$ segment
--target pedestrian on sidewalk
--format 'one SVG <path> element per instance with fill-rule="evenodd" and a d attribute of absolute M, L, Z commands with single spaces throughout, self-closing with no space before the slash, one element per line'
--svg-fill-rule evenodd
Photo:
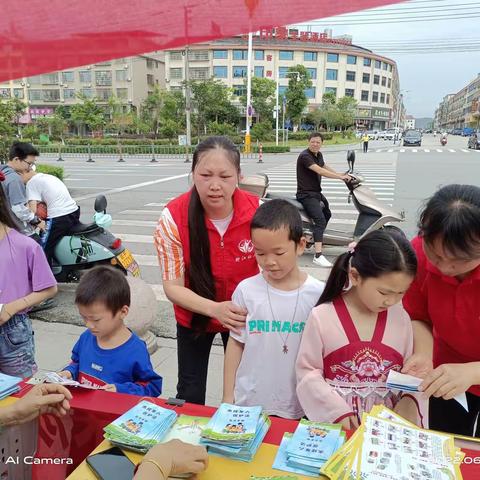
<path fill-rule="evenodd" d="M 369 137 L 367 133 L 365 132 L 362 137 L 363 148 L 363 152 L 366 153 L 368 152 Z"/>
<path fill-rule="evenodd" d="M 333 266 L 322 253 L 323 235 L 331 216 L 331 212 L 329 208 L 329 204 L 326 198 L 322 193 L 321 181 L 322 177 L 330 178 L 345 181 L 349 181 L 351 177 L 348 175 L 338 173 L 326 164 L 320 151 L 323 143 L 323 137 L 319 132 L 310 133 L 308 148 L 301 152 L 297 160 L 296 172 L 297 178 L 297 189 L 296 198 L 303 206 L 307 214 L 314 221 L 313 233 L 315 245 L 315 255 L 313 261 L 314 265 L 327 268 Z"/>
<path fill-rule="evenodd" d="M 162 273 L 165 294 L 174 305 L 177 328 L 178 379 L 177 397 L 192 403 L 204 404 L 210 350 L 215 336 L 220 332 L 225 348 L 230 330 L 237 331 L 244 326 L 247 311 L 231 302 L 231 298 L 234 290 L 241 281 L 259 272 L 250 235 L 250 223 L 259 204 L 259 198 L 238 188 L 240 169 L 240 153 L 236 146 L 226 137 L 210 137 L 199 144 L 193 153 L 192 172 L 193 186 L 191 190 L 168 203 L 161 216 L 154 235 L 155 244 Z"/>
<path fill-rule="evenodd" d="M 31 322 L 28 316 L 28 312 L 32 307 L 55 295 L 57 291 L 57 285 L 42 249 L 33 239 L 17 231 L 1 183 L 6 178 L 0 171 L 0 372 L 4 374 L 26 378 L 34 374 L 37 368 L 34 356 L 34 340 Z"/>

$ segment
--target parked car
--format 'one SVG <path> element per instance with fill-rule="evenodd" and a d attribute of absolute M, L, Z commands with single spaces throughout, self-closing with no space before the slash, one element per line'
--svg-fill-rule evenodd
<path fill-rule="evenodd" d="M 455 135 L 462 135 L 462 132 L 463 130 L 459 128 L 456 128 L 452 130 L 452 134 Z"/>
<path fill-rule="evenodd" d="M 403 146 L 421 146 L 422 136 L 417 130 L 407 130 L 405 134 L 403 141 Z"/>
<path fill-rule="evenodd" d="M 386 131 L 379 131 L 377 135 L 378 135 L 378 139 L 383 139 L 386 133 Z"/>
<path fill-rule="evenodd" d="M 366 132 L 370 140 L 378 140 L 378 131 L 368 131 Z"/>
<path fill-rule="evenodd" d="M 395 139 L 395 135 L 396 133 L 395 129 L 389 129 L 384 132 L 384 137 L 383 135 L 384 140 L 389 140 L 393 141 Z"/>
<path fill-rule="evenodd" d="M 479 149 L 480 149 L 480 132 L 477 132 L 470 136 L 470 137 L 468 141 L 468 148 L 472 148 L 476 150 Z"/>

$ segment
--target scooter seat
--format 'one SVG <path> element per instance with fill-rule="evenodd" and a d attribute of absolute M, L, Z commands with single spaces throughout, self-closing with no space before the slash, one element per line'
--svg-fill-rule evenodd
<path fill-rule="evenodd" d="M 70 234 L 75 235 L 90 233 L 96 230 L 99 230 L 100 228 L 96 223 L 86 224 L 79 222 L 72 227 L 69 232 Z"/>
<path fill-rule="evenodd" d="M 280 194 L 267 193 L 266 198 L 273 199 L 282 199 L 287 201 L 297 208 L 299 210 L 304 210 L 304 208 L 302 204 L 295 198 L 297 197 L 290 197 Z M 322 208 L 325 206 L 323 202 L 320 202 Z"/>

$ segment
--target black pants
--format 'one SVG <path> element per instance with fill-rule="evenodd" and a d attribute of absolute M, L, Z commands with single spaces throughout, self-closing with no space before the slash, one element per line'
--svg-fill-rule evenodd
<path fill-rule="evenodd" d="M 54 255 L 54 248 L 62 237 L 68 234 L 73 225 L 79 222 L 80 214 L 80 207 L 75 212 L 62 216 L 46 220 L 46 229 L 42 237 L 42 242 L 46 257 L 50 264 L 52 263 L 52 259 Z"/>
<path fill-rule="evenodd" d="M 199 333 L 190 328 L 187 328 L 177 324 L 177 345 L 178 371 L 177 398 L 183 399 L 191 403 L 204 405 L 205 401 L 208 366 L 211 347 L 216 334 L 214 333 Z M 229 335 L 228 333 L 221 333 L 224 349 L 226 348 Z"/>
<path fill-rule="evenodd" d="M 314 222 L 313 233 L 315 243 L 316 242 L 323 242 L 323 234 L 332 215 L 330 210 L 328 201 L 323 194 L 319 193 L 318 194 L 312 193 L 297 193 L 297 199 L 303 206 L 307 214 Z"/>
<path fill-rule="evenodd" d="M 363 142 L 363 152 L 366 153 L 368 152 L 368 140 L 367 142 Z"/>
<path fill-rule="evenodd" d="M 469 436 L 480 437 L 480 419 L 478 418 L 480 410 L 480 397 L 467 392 L 466 395 L 469 409 L 468 413 L 456 400 L 444 400 L 440 398 L 431 397 L 429 403 L 429 427 L 430 429 Z"/>

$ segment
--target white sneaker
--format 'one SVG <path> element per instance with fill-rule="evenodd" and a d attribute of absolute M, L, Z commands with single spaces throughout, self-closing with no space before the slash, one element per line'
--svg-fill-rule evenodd
<path fill-rule="evenodd" d="M 328 261 L 326 257 L 323 254 L 318 257 L 316 257 L 314 256 L 313 260 L 313 264 L 324 268 L 330 268 L 332 267 L 332 263 Z"/>

